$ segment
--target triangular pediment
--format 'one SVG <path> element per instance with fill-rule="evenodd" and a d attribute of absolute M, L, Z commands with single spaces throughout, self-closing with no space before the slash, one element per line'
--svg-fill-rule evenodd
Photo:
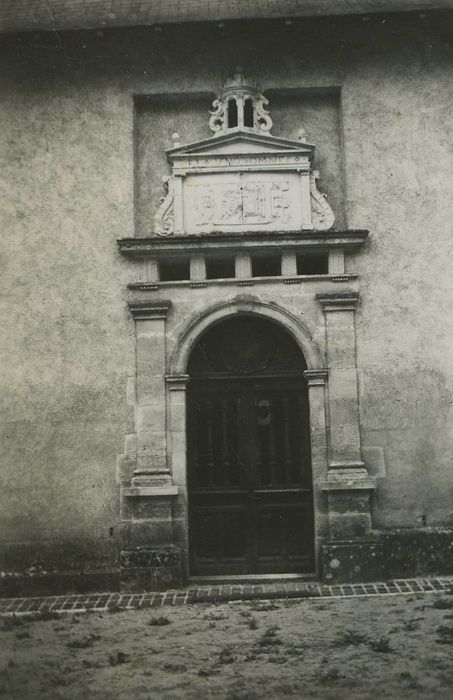
<path fill-rule="evenodd" d="M 170 161 L 177 160 L 181 157 L 191 157 L 213 155 L 244 154 L 252 154 L 256 153 L 267 154 L 284 153 L 303 156 L 311 158 L 315 150 L 314 146 L 301 141 L 253 133 L 243 130 L 239 130 L 235 132 L 219 135 L 167 150 L 167 156 Z"/>

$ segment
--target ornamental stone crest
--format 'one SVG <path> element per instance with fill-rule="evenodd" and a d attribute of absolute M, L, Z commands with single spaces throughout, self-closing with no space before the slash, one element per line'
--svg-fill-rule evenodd
<path fill-rule="evenodd" d="M 266 109 L 269 102 L 261 93 L 258 85 L 255 81 L 245 78 L 239 66 L 233 78 L 226 81 L 218 97 L 212 104 L 213 109 L 209 123 L 211 130 L 217 134 L 225 133 L 234 128 L 244 129 L 260 133 L 269 133 L 273 124 L 270 116 Z"/>
<path fill-rule="evenodd" d="M 262 95 L 256 82 L 245 77 L 239 67 L 232 79 L 227 80 L 212 106 L 209 123 L 213 136 L 182 147 L 178 134 L 173 134 L 174 146 L 166 152 L 172 168 L 172 175 L 163 178 L 166 191 L 154 219 L 154 233 L 159 236 L 184 235 L 218 232 L 280 232 L 330 229 L 334 222 L 334 215 L 325 197 L 317 188 L 319 172 L 312 169 L 315 146 L 306 143 L 303 132 L 298 140 L 271 136 L 272 120 L 267 110 L 268 100 Z"/>

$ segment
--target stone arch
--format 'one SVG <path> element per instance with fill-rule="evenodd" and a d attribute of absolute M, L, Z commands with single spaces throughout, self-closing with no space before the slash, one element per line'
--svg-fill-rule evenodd
<path fill-rule="evenodd" d="M 322 357 L 319 347 L 304 323 L 292 313 L 276 304 L 262 301 L 252 298 L 238 298 L 238 299 L 212 306 L 203 313 L 197 315 L 191 319 L 182 333 L 170 363 L 170 371 L 172 375 L 185 375 L 191 352 L 195 344 L 204 332 L 212 325 L 239 314 L 243 315 L 248 314 L 268 319 L 278 324 L 294 338 L 303 353 L 308 369 L 323 369 Z"/>

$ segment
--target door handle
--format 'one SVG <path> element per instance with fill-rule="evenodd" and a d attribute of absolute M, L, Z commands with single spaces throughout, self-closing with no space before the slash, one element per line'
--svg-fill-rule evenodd
<path fill-rule="evenodd" d="M 272 417 L 271 410 L 271 403 L 267 400 L 263 399 L 258 401 L 255 405 L 256 409 L 256 417 L 258 425 L 270 425 Z"/>

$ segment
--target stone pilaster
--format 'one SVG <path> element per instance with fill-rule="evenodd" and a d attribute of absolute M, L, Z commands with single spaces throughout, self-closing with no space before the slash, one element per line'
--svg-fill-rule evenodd
<path fill-rule="evenodd" d="M 130 485 L 145 487 L 161 487 L 171 483 L 170 474 L 167 463 L 166 426 L 166 398 L 165 375 L 166 364 L 165 351 L 165 325 L 167 314 L 171 305 L 168 300 L 157 303 L 129 303 L 129 309 L 135 321 L 136 333 L 136 421 L 137 443 L 137 465 Z"/>
<path fill-rule="evenodd" d="M 358 385 L 356 363 L 355 328 L 354 316 L 358 300 L 358 292 L 346 292 L 318 295 L 317 299 L 322 306 L 325 314 L 327 341 L 327 355 L 329 371 L 329 465 L 327 477 L 321 487 L 327 494 L 328 503 L 330 536 L 339 539 L 368 534 L 371 530 L 370 494 L 375 487 L 375 480 L 369 476 L 362 459 L 359 420 Z"/>
<path fill-rule="evenodd" d="M 171 472 L 173 482 L 178 489 L 179 497 L 174 509 L 173 522 L 174 540 L 186 554 L 187 560 L 188 546 L 188 510 L 187 487 L 187 457 L 186 416 L 186 391 L 190 376 L 182 373 L 177 375 L 167 375 L 166 379 L 168 391 L 169 411 L 169 434 L 171 442 L 169 446 L 169 452 L 171 456 Z M 189 564 L 186 560 L 186 569 Z"/>
<path fill-rule="evenodd" d="M 167 462 L 166 422 L 167 418 L 165 372 L 166 368 L 165 335 L 166 318 L 171 305 L 169 301 L 155 302 L 129 303 L 129 309 L 135 321 L 136 331 L 136 415 L 137 463 L 129 486 L 122 487 L 124 548 L 121 555 L 123 581 L 131 589 L 155 588 L 164 585 L 181 585 L 183 573 L 181 551 L 174 543 L 174 514 L 179 490 L 177 485 L 173 484 Z"/>
<path fill-rule="evenodd" d="M 283 277 L 289 277 L 297 275 L 297 263 L 296 254 L 292 252 L 282 252 L 281 265 L 281 273 Z"/>
<path fill-rule="evenodd" d="M 329 370 L 329 395 L 330 441 L 329 469 L 351 473 L 353 477 L 363 472 L 364 466 L 361 453 L 356 359 L 354 314 L 358 298 L 356 291 L 347 293 L 319 295 L 317 297 L 325 313 L 327 341 L 327 354 Z"/>
<path fill-rule="evenodd" d="M 202 255 L 195 255 L 190 257 L 190 280 L 206 280 L 206 268 L 205 257 Z"/>
<path fill-rule="evenodd" d="M 167 375 L 166 380 L 169 391 L 169 433 L 171 437 L 171 460 L 173 481 L 182 487 L 186 488 L 186 390 L 190 375 L 184 374 Z"/>
<path fill-rule="evenodd" d="M 175 175 L 174 176 L 174 234 L 184 234 L 184 221 L 183 198 L 183 175 L 181 174 Z"/>
<path fill-rule="evenodd" d="M 143 258 L 143 283 L 153 283 L 159 280 L 159 268 L 157 260 L 153 258 Z"/>
<path fill-rule="evenodd" d="M 329 250 L 328 265 L 328 270 L 330 275 L 341 275 L 345 273 L 344 249 L 333 248 Z"/>
<path fill-rule="evenodd" d="M 249 278 L 252 276 L 251 257 L 248 253 L 240 253 L 236 255 L 235 264 L 235 272 L 236 278 Z"/>
<path fill-rule="evenodd" d="M 313 485 L 313 494 L 316 517 L 315 524 L 315 546 L 328 535 L 328 524 L 322 492 L 320 486 L 325 478 L 328 459 L 328 450 L 326 416 L 326 385 L 328 374 L 328 369 L 312 369 L 304 371 L 304 376 L 308 386 L 310 421 L 310 432 L 311 458 Z"/>
<path fill-rule="evenodd" d="M 310 420 L 310 430 L 312 465 L 313 479 L 316 481 L 325 476 L 325 470 L 328 458 L 327 449 L 326 417 L 325 412 L 325 386 L 328 375 L 328 370 L 324 369 L 313 369 L 304 371 L 304 376 L 308 385 Z"/>

